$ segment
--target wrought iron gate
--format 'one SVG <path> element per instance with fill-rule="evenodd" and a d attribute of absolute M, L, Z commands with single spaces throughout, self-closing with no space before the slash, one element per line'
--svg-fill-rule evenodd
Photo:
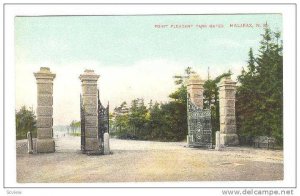
<path fill-rule="evenodd" d="M 200 147 L 204 147 L 211 148 L 212 146 L 212 139 L 211 118 L 211 111 L 208 109 L 202 109 L 198 107 L 193 103 L 189 97 L 188 97 L 187 101 L 188 131 L 188 142 L 189 146 Z"/>
<path fill-rule="evenodd" d="M 85 151 L 85 119 L 84 108 L 82 95 L 80 95 L 80 110 L 81 126 L 81 151 Z"/>
<path fill-rule="evenodd" d="M 99 93 L 99 89 L 98 91 L 98 137 L 100 142 L 101 148 L 102 149 L 103 149 L 104 133 L 109 133 L 109 103 L 106 108 L 102 105 L 100 100 Z"/>

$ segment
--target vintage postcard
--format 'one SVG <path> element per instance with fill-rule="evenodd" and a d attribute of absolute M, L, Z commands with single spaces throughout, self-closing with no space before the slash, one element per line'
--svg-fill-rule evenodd
<path fill-rule="evenodd" d="M 213 12 L 189 10 L 177 12 L 173 10 L 139 12 L 114 10 L 110 13 L 103 10 L 99 4 L 98 15 L 92 7 L 90 14 L 86 9 L 80 14 L 59 13 L 31 14 L 16 14 L 13 19 L 14 47 L 14 87 L 15 95 L 13 136 L 16 160 L 14 167 L 16 172 L 13 181 L 22 186 L 68 186 L 72 183 L 79 183 L 94 187 L 123 187 L 130 186 L 161 187 L 165 183 L 169 186 L 175 185 L 181 187 L 206 187 L 208 182 L 217 183 L 224 188 L 226 182 L 235 182 L 237 186 L 245 186 L 244 182 L 254 186 L 286 183 L 293 179 L 285 168 L 294 163 L 285 163 L 285 148 L 294 148 L 286 143 L 286 138 L 294 138 L 284 126 L 285 114 L 285 90 L 284 69 L 294 70 L 293 64 L 287 65 L 285 60 L 286 39 L 291 39 L 284 26 L 286 12 L 275 9 L 269 12 L 265 6 L 265 12 L 243 11 L 222 11 Z"/>

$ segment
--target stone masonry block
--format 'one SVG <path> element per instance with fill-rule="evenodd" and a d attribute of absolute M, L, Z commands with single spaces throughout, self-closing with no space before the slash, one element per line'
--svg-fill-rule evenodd
<path fill-rule="evenodd" d="M 187 87 L 189 89 L 203 89 L 203 84 L 188 84 Z"/>
<path fill-rule="evenodd" d="M 236 85 L 230 85 L 226 84 L 228 85 L 220 84 L 219 87 L 220 89 L 225 90 L 235 90 L 236 89 Z"/>
<path fill-rule="evenodd" d="M 190 95 L 197 95 L 201 94 L 202 96 L 203 92 L 203 89 L 197 88 L 198 89 L 192 88 L 188 89 L 191 91 L 189 91 Z"/>
<path fill-rule="evenodd" d="M 37 99 L 38 103 L 38 106 L 52 106 L 53 104 L 53 99 L 52 95 L 48 94 L 46 94 L 40 95 L 42 94 L 38 95 Z"/>
<path fill-rule="evenodd" d="M 235 146 L 239 145 L 238 135 L 236 134 L 222 134 L 221 132 L 220 137 L 220 143 L 221 145 L 230 146 Z"/>
<path fill-rule="evenodd" d="M 53 79 L 50 77 L 46 77 L 48 78 L 38 78 L 37 80 L 37 84 L 53 84 L 53 81 L 54 77 Z"/>
<path fill-rule="evenodd" d="M 231 107 L 221 107 L 220 110 L 220 116 L 235 116 L 235 108 Z"/>
<path fill-rule="evenodd" d="M 220 89 L 219 94 L 219 98 L 222 99 L 235 99 L 235 91 L 234 89 L 230 89 L 226 90 Z"/>
<path fill-rule="evenodd" d="M 223 107 L 230 107 L 234 108 L 235 106 L 235 99 L 220 99 L 220 106 Z"/>
<path fill-rule="evenodd" d="M 53 84 L 49 83 L 47 84 L 38 84 L 37 87 L 38 95 L 41 94 L 53 94 Z"/>
<path fill-rule="evenodd" d="M 84 95 L 83 98 L 83 104 L 86 106 L 92 106 L 97 107 L 97 103 L 98 101 L 97 96 L 90 96 Z"/>
<path fill-rule="evenodd" d="M 93 77 L 92 78 L 90 77 L 81 77 L 82 86 L 83 85 L 89 85 L 87 86 L 97 85 L 97 81 L 99 78 L 100 77 L 95 77 L 97 78 Z"/>
<path fill-rule="evenodd" d="M 97 127 L 98 125 L 98 120 L 97 116 L 85 116 L 85 126 L 88 127 Z"/>
<path fill-rule="evenodd" d="M 88 151 L 99 151 L 100 149 L 100 144 L 98 139 L 96 138 L 90 138 L 86 137 L 85 140 L 85 150 Z"/>
<path fill-rule="evenodd" d="M 37 128 L 37 138 L 40 139 L 52 138 L 53 136 L 53 129 L 51 128 Z"/>
<path fill-rule="evenodd" d="M 220 124 L 231 125 L 235 125 L 236 123 L 236 118 L 233 116 L 228 116 L 230 117 L 223 116 L 225 117 L 221 117 L 220 120 Z"/>
<path fill-rule="evenodd" d="M 48 117 L 40 116 L 41 117 L 37 118 L 37 128 L 51 128 L 53 124 L 53 119 L 52 117 Z"/>
<path fill-rule="evenodd" d="M 85 106 L 84 110 L 85 108 L 85 114 L 89 116 L 89 115 L 93 115 L 97 114 L 98 109 L 97 106 L 92 106 L 89 105 Z"/>
<path fill-rule="evenodd" d="M 203 99 L 203 94 L 201 93 L 191 93 L 190 96 L 191 99 Z"/>
<path fill-rule="evenodd" d="M 225 95 L 227 94 L 225 94 L 226 92 L 224 89 L 220 88 L 219 93 L 219 99 L 222 100 L 222 99 L 226 99 Z"/>
<path fill-rule="evenodd" d="M 37 116 L 52 116 L 53 114 L 53 107 L 51 106 L 38 106 L 37 109 Z"/>
<path fill-rule="evenodd" d="M 187 88 L 187 92 L 191 93 L 196 92 L 194 93 L 199 93 L 203 94 L 204 90 L 203 86 L 197 85 L 198 86 L 191 85 L 193 86 L 188 86 Z"/>
<path fill-rule="evenodd" d="M 203 108 L 203 99 L 197 99 L 199 98 L 195 99 L 191 99 L 193 103 L 197 106 L 201 108 Z"/>
<path fill-rule="evenodd" d="M 98 136 L 98 127 L 86 127 L 85 130 L 85 136 L 89 138 L 97 138 Z"/>
<path fill-rule="evenodd" d="M 82 89 L 83 95 L 96 95 L 98 94 L 97 85 L 82 85 Z"/>
<path fill-rule="evenodd" d="M 230 133 L 228 134 L 232 133 L 236 133 L 236 125 L 230 125 L 220 124 L 220 132 L 223 133 Z"/>
<path fill-rule="evenodd" d="M 46 153 L 55 152 L 55 143 L 53 139 L 37 139 L 36 148 L 38 153 Z"/>

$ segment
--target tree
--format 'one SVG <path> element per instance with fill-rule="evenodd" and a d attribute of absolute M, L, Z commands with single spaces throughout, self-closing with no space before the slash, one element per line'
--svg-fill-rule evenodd
<path fill-rule="evenodd" d="M 75 131 L 78 130 L 80 128 L 81 124 L 81 122 L 79 121 L 74 120 L 69 124 L 71 125 L 69 125 L 73 133 L 77 132 Z"/>
<path fill-rule="evenodd" d="M 155 104 L 150 108 L 149 109 L 149 120 L 148 118 L 149 125 L 148 123 L 149 134 L 147 139 L 153 140 L 155 139 L 162 138 L 163 134 L 163 120 L 162 122 L 163 116 L 162 111 L 159 103 L 155 102 Z"/>
<path fill-rule="evenodd" d="M 33 108 L 26 109 L 28 108 L 26 106 L 22 106 L 20 110 L 18 111 L 16 111 L 16 138 L 19 139 L 23 139 L 27 138 L 27 133 L 29 130 L 32 134 L 32 137 L 36 137 L 37 136 L 36 119 L 35 112 L 34 114 Z"/>
<path fill-rule="evenodd" d="M 175 79 L 175 84 L 178 85 L 187 85 L 185 84 L 187 79 L 189 78 L 191 74 L 195 73 L 192 69 L 191 67 L 187 67 L 185 70 L 185 71 L 184 75 L 176 75 L 172 77 Z"/>
<path fill-rule="evenodd" d="M 114 127 L 119 126 L 123 127 L 124 129 L 118 131 L 117 135 L 121 137 L 124 135 L 134 136 L 138 139 L 147 139 L 165 141 L 177 141 L 182 140 L 186 137 L 187 133 L 187 96 L 185 80 L 184 78 L 191 74 L 192 72 L 191 68 L 186 68 L 184 76 L 175 76 L 175 83 L 179 86 L 176 90 L 168 96 L 172 99 L 169 103 L 160 104 L 156 102 L 153 104 L 152 100 L 150 101 L 148 109 L 145 105 L 143 99 L 134 99 L 131 104 L 130 108 L 128 109 L 128 113 L 121 113 L 123 107 L 127 104 L 121 104 L 121 106 L 115 109 L 116 113 L 115 118 L 113 123 Z"/>
<path fill-rule="evenodd" d="M 272 32 L 268 26 L 262 35 L 262 39 L 260 43 L 260 47 L 256 59 L 251 48 L 249 52 L 249 58 L 247 68 L 243 70 L 241 74 L 238 78 L 240 85 L 237 90 L 237 102 L 236 106 L 238 123 L 238 130 L 240 135 L 253 136 L 263 135 L 272 136 L 277 139 L 278 144 L 282 145 L 283 132 L 282 134 L 283 126 L 283 63 L 282 48 L 283 50 L 282 42 L 279 41 L 280 37 L 280 32 Z"/>
<path fill-rule="evenodd" d="M 117 137 L 121 137 L 126 134 L 129 130 L 128 129 L 129 125 L 128 124 L 128 116 L 129 110 L 127 106 L 127 104 L 124 100 L 124 102 L 122 102 L 120 106 L 119 106 L 114 109 L 114 113 L 109 117 L 113 117 L 110 120 L 110 127 L 113 128 L 113 132 L 110 132 L 113 134 L 117 136 Z"/>
<path fill-rule="evenodd" d="M 75 124 L 76 130 L 80 129 L 81 125 L 81 121 L 76 121 Z"/>
<path fill-rule="evenodd" d="M 163 127 L 162 125 L 163 131 L 160 140 L 167 141 L 179 141 L 185 139 L 187 134 L 187 105 L 177 101 L 170 101 L 169 103 L 163 104 L 161 106 L 162 117 Z"/>
<path fill-rule="evenodd" d="M 133 131 L 134 136 L 135 136 L 141 139 L 144 138 L 146 133 L 145 133 L 147 129 L 146 127 L 147 121 L 146 117 L 147 113 L 147 109 L 144 103 L 144 100 L 142 99 L 134 99 L 131 104 L 131 106 L 129 110 L 129 114 L 128 121 L 130 127 Z"/>
<path fill-rule="evenodd" d="M 172 99 L 169 103 L 161 104 L 161 115 L 163 118 L 163 133 L 161 133 L 162 140 L 179 141 L 185 139 L 188 132 L 187 125 L 187 88 L 186 83 L 191 74 L 195 73 L 191 67 L 187 67 L 184 72 L 184 75 L 177 75 L 173 77 L 175 80 L 175 84 L 179 87 L 175 91 L 168 96 Z"/>
<path fill-rule="evenodd" d="M 180 141 L 185 139 L 188 132 L 187 123 L 187 89 L 186 82 L 192 73 L 196 73 L 188 66 L 185 70 L 183 75 L 178 75 L 173 77 L 177 89 L 169 95 L 170 101 L 166 103 L 160 104 L 151 100 L 148 109 L 145 105 L 143 99 L 134 99 L 131 103 L 131 105 L 129 109 L 124 101 L 120 106 L 115 108 L 115 112 L 113 124 L 113 127 L 119 127 L 116 132 L 116 135 L 120 137 L 126 136 L 126 138 L 134 136 L 138 139 L 145 139 L 165 141 Z M 213 80 L 209 80 L 205 85 L 205 99 L 208 104 L 207 108 L 212 108 L 212 118 L 217 121 L 214 125 L 219 129 L 219 124 L 218 91 L 217 84 L 222 78 L 232 74 L 229 72 L 219 76 Z"/>

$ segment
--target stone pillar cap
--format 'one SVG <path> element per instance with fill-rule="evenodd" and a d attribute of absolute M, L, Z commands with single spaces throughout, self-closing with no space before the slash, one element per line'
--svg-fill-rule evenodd
<path fill-rule="evenodd" d="M 97 81 L 100 76 L 101 75 L 97 75 L 94 71 L 95 70 L 87 69 L 86 69 L 83 74 L 80 75 L 79 78 L 81 81 L 86 80 L 93 80 Z"/>
<path fill-rule="evenodd" d="M 203 86 L 204 82 L 201 78 L 199 74 L 195 73 L 192 73 L 188 79 L 187 85 L 200 85 L 202 84 Z"/>
<path fill-rule="evenodd" d="M 51 79 L 53 80 L 56 76 L 57 75 L 51 72 L 49 67 L 40 67 L 40 71 L 35 73 L 34 72 L 34 77 L 35 75 L 36 79 Z"/>
<path fill-rule="evenodd" d="M 219 84 L 219 86 L 225 86 L 226 84 L 226 86 L 230 85 L 235 86 L 236 84 L 236 82 L 231 79 L 231 76 L 227 76 L 227 77 L 222 78 Z"/>

